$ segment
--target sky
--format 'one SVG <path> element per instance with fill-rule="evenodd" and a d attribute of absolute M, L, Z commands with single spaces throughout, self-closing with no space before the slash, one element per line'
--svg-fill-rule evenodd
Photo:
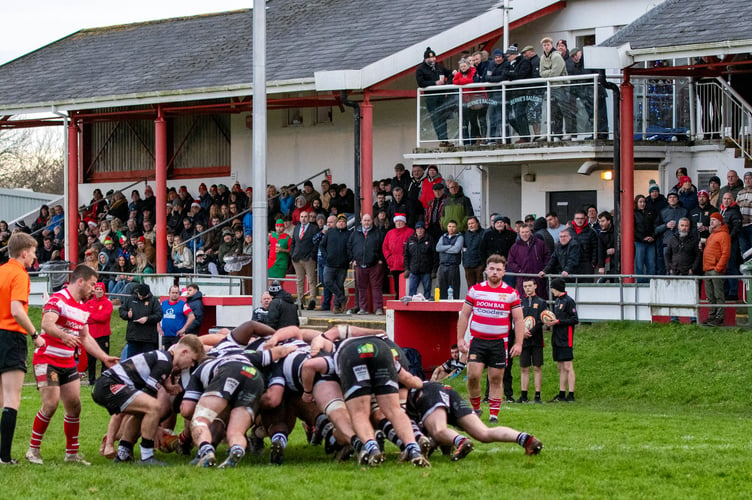
<path fill-rule="evenodd" d="M 82 29 L 130 23 L 144 21 L 248 8 L 252 7 L 254 0 L 131 0 L 124 1 L 99 0 L 2 0 L 0 20 L 0 65 L 5 63 Z"/>

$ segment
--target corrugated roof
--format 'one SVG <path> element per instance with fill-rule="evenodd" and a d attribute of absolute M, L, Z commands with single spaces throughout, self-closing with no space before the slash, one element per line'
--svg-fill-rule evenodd
<path fill-rule="evenodd" d="M 658 47 L 669 47 L 716 43 L 725 41 L 746 40 L 752 38 L 749 21 L 752 17 L 752 0 L 728 0 L 718 1 L 694 0 L 668 0 L 645 14 L 599 45 L 614 48 L 629 42 L 632 49 L 642 49 Z"/>
<path fill-rule="evenodd" d="M 187 90 L 249 84 L 252 80 L 252 10 L 237 11 L 100 28 L 81 30 L 0 67 L 0 106 L 60 102 L 75 99 Z M 358 69 L 482 14 L 495 6 L 499 0 L 475 0 L 459 4 L 454 0 L 391 0 L 380 2 L 369 0 L 270 0 L 267 13 L 267 81 L 313 78 L 315 71 L 350 69 Z M 468 33 L 470 39 L 479 34 Z"/>

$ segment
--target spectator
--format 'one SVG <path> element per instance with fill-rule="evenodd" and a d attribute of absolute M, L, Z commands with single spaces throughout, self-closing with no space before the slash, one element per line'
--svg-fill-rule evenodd
<path fill-rule="evenodd" d="M 194 320 L 191 324 L 186 326 L 185 330 L 185 334 L 192 334 L 199 335 L 201 334 L 200 330 L 204 319 L 204 311 L 202 299 L 203 295 L 199 288 L 199 284 L 191 283 L 187 285 L 185 295 L 187 304 L 190 308 L 194 316 Z"/>
<path fill-rule="evenodd" d="M 744 187 L 744 183 L 738 176 L 737 172 L 734 170 L 729 170 L 727 173 L 727 185 L 723 186 L 720 190 L 720 195 L 721 201 L 723 200 L 723 196 L 726 192 L 730 192 L 735 200 L 738 192 Z"/>
<path fill-rule="evenodd" d="M 562 110 L 566 132 L 561 140 L 570 140 L 576 132 L 577 128 L 576 124 L 577 120 L 576 113 L 576 97 L 572 92 L 572 82 L 568 82 L 562 86 L 561 93 L 565 96 L 562 107 Z M 572 75 L 575 70 L 573 61 L 570 56 L 567 41 L 563 39 L 559 39 L 556 44 L 556 49 L 562 57 L 564 61 L 566 70 L 565 75 Z"/>
<path fill-rule="evenodd" d="M 291 215 L 294 207 L 294 197 L 289 194 L 288 186 L 282 186 L 280 189 L 279 202 L 280 208 L 280 212 L 284 215 Z"/>
<path fill-rule="evenodd" d="M 296 225 L 292 238 L 290 254 L 295 272 L 296 278 L 297 302 L 301 309 L 305 307 L 305 281 L 307 276 L 309 286 L 310 300 L 308 304 L 308 309 L 312 311 L 315 307 L 317 294 L 317 283 L 316 248 L 313 242 L 314 237 L 319 231 L 316 224 L 309 222 L 309 214 L 306 210 L 299 213 L 300 222 Z"/>
<path fill-rule="evenodd" d="M 442 213 L 440 221 L 442 228 L 446 227 L 448 220 L 456 220 L 458 232 L 464 232 L 467 228 L 467 219 L 475 214 L 469 197 L 465 196 L 462 188 L 457 181 L 453 179 L 449 179 L 446 183 L 449 193 L 442 207 Z"/>
<path fill-rule="evenodd" d="M 549 233 L 554 241 L 558 241 L 558 236 L 561 230 L 565 229 L 567 226 L 560 223 L 557 212 L 551 211 L 546 214 L 547 229 Z"/>
<path fill-rule="evenodd" d="M 677 192 L 670 192 L 667 197 L 668 202 L 668 206 L 661 211 L 659 222 L 656 223 L 655 231 L 661 242 L 658 248 L 659 255 L 663 256 L 663 261 L 665 264 L 665 246 L 671 234 L 675 229 L 679 219 L 683 217 L 688 217 L 688 211 L 680 205 Z M 661 270 L 659 266 L 659 272 Z"/>
<path fill-rule="evenodd" d="M 279 329 L 288 326 L 299 326 L 299 320 L 295 303 L 293 298 L 290 293 L 283 289 L 279 280 L 274 280 L 269 287 L 269 293 L 272 297 L 267 316 L 267 325 L 275 329 Z"/>
<path fill-rule="evenodd" d="M 31 232 L 36 233 L 45 228 L 49 222 L 51 217 L 48 205 L 41 205 L 38 216 L 35 220 L 31 227 Z"/>
<path fill-rule="evenodd" d="M 544 37 L 541 41 L 543 52 L 540 61 L 540 76 L 543 78 L 551 78 L 567 75 L 566 65 L 560 53 L 554 50 L 553 41 L 550 37 Z M 563 133 L 563 114 L 565 109 L 568 104 L 568 96 L 567 89 L 559 85 L 555 86 L 551 86 L 551 116 L 549 116 L 551 132 L 554 137 L 554 141 L 559 140 Z M 558 238 L 552 234 L 552 238 L 557 239 Z"/>
<path fill-rule="evenodd" d="M 99 282 L 95 285 L 94 292 L 94 296 L 86 302 L 86 308 L 89 313 L 87 323 L 89 327 L 89 334 L 96 342 L 102 351 L 109 355 L 111 329 L 110 325 L 113 309 L 113 304 L 107 297 L 105 291 L 106 288 L 104 282 Z M 96 373 L 97 359 L 92 356 L 88 356 L 88 381 L 89 385 L 94 385 L 96 378 Z M 106 368 L 104 364 L 100 362 L 102 369 L 100 373 Z"/>
<path fill-rule="evenodd" d="M 319 246 L 325 265 L 323 278 L 325 286 L 333 294 L 333 313 L 342 314 L 346 309 L 347 299 L 344 287 L 344 283 L 349 265 L 348 247 L 350 236 L 347 226 L 347 217 L 342 213 L 336 217 L 335 227 L 328 230 L 323 237 Z"/>
<path fill-rule="evenodd" d="M 598 243 L 597 248 L 597 254 L 598 258 L 596 267 L 599 274 L 620 274 L 620 254 L 616 237 L 615 229 L 613 225 L 613 218 L 609 212 L 605 211 L 599 214 L 598 218 L 601 231 L 597 233 L 597 239 Z"/>
<path fill-rule="evenodd" d="M 218 266 L 221 274 L 225 274 L 224 271 L 225 262 L 228 257 L 233 257 L 239 253 L 239 243 L 234 237 L 232 229 L 228 227 L 222 228 L 222 242 L 219 246 L 218 255 Z"/>
<path fill-rule="evenodd" d="M 462 263 L 465 270 L 465 276 L 468 287 L 483 281 L 484 262 L 482 257 L 481 248 L 481 244 L 483 239 L 484 231 L 480 225 L 478 218 L 473 215 L 468 218 L 467 223 L 467 229 L 463 235 L 463 242 L 464 248 L 462 258 Z"/>
<path fill-rule="evenodd" d="M 253 310 L 252 320 L 261 323 L 266 324 L 268 320 L 268 313 L 269 307 L 272 301 L 272 296 L 266 291 L 262 294 L 260 306 Z"/>
<path fill-rule="evenodd" d="M 433 239 L 426 233 L 424 223 L 420 221 L 416 223 L 415 232 L 408 240 L 404 252 L 404 261 L 406 278 L 408 279 L 408 295 L 412 297 L 417 294 L 418 284 L 422 284 L 424 297 L 431 297 L 431 276 L 434 268 L 435 252 L 435 245 Z"/>
<path fill-rule="evenodd" d="M 547 222 L 544 217 L 540 217 L 535 219 L 533 225 L 534 236 L 544 242 L 550 253 L 554 252 L 555 242 L 549 231 L 547 229 Z"/>
<path fill-rule="evenodd" d="M 320 183 L 321 189 L 321 196 L 320 194 L 321 205 L 327 215 L 329 212 L 329 204 L 331 197 L 330 190 L 331 184 L 328 179 L 324 178 Z"/>
<path fill-rule="evenodd" d="M 303 212 L 308 212 L 311 206 L 303 195 L 298 195 L 295 200 L 295 209 L 293 210 L 292 217 L 293 223 L 297 225 L 300 223 L 300 214 Z"/>
<path fill-rule="evenodd" d="M 43 243 L 42 247 L 37 249 L 37 263 L 41 264 L 45 263 L 51 260 L 52 254 L 56 249 L 53 245 L 53 239 L 48 236 L 43 238 Z"/>
<path fill-rule="evenodd" d="M 113 295 L 118 295 L 126 293 L 125 290 L 126 285 L 132 282 L 133 278 L 130 274 L 133 270 L 128 259 L 127 259 L 125 255 L 121 255 L 116 260 L 117 264 L 113 272 L 117 273 L 111 277 L 108 286 L 109 293 Z"/>
<path fill-rule="evenodd" d="M 533 280 L 536 288 L 541 290 L 541 296 L 545 299 L 547 296 L 545 283 L 541 278 L 537 276 L 544 268 L 552 255 L 543 241 L 533 236 L 531 229 L 527 226 L 522 226 L 519 231 L 519 235 L 515 242 L 510 249 L 508 255 L 507 270 L 512 273 L 517 273 L 531 275 L 537 275 L 533 277 L 525 276 L 517 276 L 515 287 L 522 298 L 526 296 L 526 291 L 523 287 L 524 281 Z"/>
<path fill-rule="evenodd" d="M 541 139 L 541 133 L 540 126 L 542 115 L 542 105 L 544 100 L 545 86 L 539 86 L 528 91 L 528 99 L 527 118 L 533 132 L 533 140 Z M 520 52 L 522 56 L 529 60 L 531 67 L 531 78 L 540 78 L 540 58 L 536 53 L 532 44 L 524 47 Z"/>
<path fill-rule="evenodd" d="M 180 288 L 176 285 L 172 285 L 169 290 L 169 297 L 161 302 L 162 315 L 162 319 L 157 325 L 158 332 L 161 338 L 161 345 L 162 349 L 167 350 L 179 341 L 182 336 L 186 333 L 186 329 L 194 322 L 195 316 L 186 301 L 181 298 L 180 293 Z"/>
<path fill-rule="evenodd" d="M 145 284 L 139 284 L 132 295 L 125 298 L 119 310 L 120 318 L 127 321 L 126 334 L 126 347 L 125 358 L 131 357 L 138 354 L 158 349 L 158 334 L 157 325 L 162 318 L 162 310 L 158 299 L 152 295 L 149 285 Z"/>
<path fill-rule="evenodd" d="M 441 223 L 441 219 L 443 212 L 444 205 L 447 200 L 447 196 L 445 192 L 445 187 L 443 183 L 436 183 L 429 188 L 433 192 L 434 198 L 427 204 L 425 214 L 425 221 L 428 234 L 437 242 L 443 233 L 443 227 Z"/>
<path fill-rule="evenodd" d="M 709 201 L 709 193 L 705 190 L 699 190 L 697 197 L 698 205 L 690 211 L 689 217 L 691 222 L 691 226 L 697 230 L 701 239 L 709 237 L 709 225 L 710 215 L 718 211 Z"/>
<path fill-rule="evenodd" d="M 482 259 L 485 263 L 489 256 L 495 254 L 507 257 L 512 246 L 516 239 L 516 235 L 512 230 L 508 228 L 502 215 L 496 215 L 493 219 L 493 226 L 487 230 L 482 239 L 480 248 Z"/>
<path fill-rule="evenodd" d="M 417 216 L 422 215 L 423 207 L 421 200 L 422 185 L 425 172 L 424 166 L 419 165 L 413 165 L 412 170 L 412 174 L 409 185 L 406 191 L 407 200 L 410 205 L 421 211 L 415 214 Z"/>
<path fill-rule="evenodd" d="M 436 135 L 437 140 L 441 142 L 441 146 L 447 146 L 447 121 L 451 107 L 446 95 L 440 91 L 436 92 L 427 91 L 424 98 L 426 109 L 430 116 Z M 424 53 L 424 62 L 416 69 L 416 77 L 417 83 L 420 88 L 426 88 L 445 85 L 452 76 L 452 74 L 436 61 L 436 54 L 429 46 Z"/>
<path fill-rule="evenodd" d="M 563 230 L 559 233 L 559 242 L 556 246 L 551 258 L 543 270 L 539 273 L 539 277 L 551 274 L 559 274 L 566 279 L 571 274 L 575 273 L 580 260 L 579 254 L 580 250 L 579 244 L 573 239 L 572 230 L 567 228 Z"/>
<path fill-rule="evenodd" d="M 459 292 L 461 284 L 459 270 L 463 245 L 463 236 L 457 232 L 457 222 L 451 219 L 447 224 L 447 232 L 441 236 L 436 246 L 436 251 L 439 257 L 438 280 L 441 300 L 446 300 L 448 297 L 448 289 L 452 288 L 452 299 L 459 297 Z"/>
<path fill-rule="evenodd" d="M 587 216 L 585 210 L 577 210 L 574 215 L 574 219 L 570 224 L 571 228 L 574 232 L 574 239 L 578 242 L 580 249 L 580 261 L 577 267 L 576 273 L 584 275 L 593 274 L 598 261 L 598 238 L 595 232 L 590 227 L 587 220 Z M 583 281 L 592 281 L 590 278 Z"/>
<path fill-rule="evenodd" d="M 393 219 L 395 227 L 387 232 L 385 236 L 382 248 L 384 257 L 389 270 L 393 279 L 396 298 L 401 297 L 399 283 L 399 278 L 405 272 L 404 253 L 407 242 L 414 230 L 406 226 L 406 214 L 397 213 Z"/>
<path fill-rule="evenodd" d="M 708 186 L 709 200 L 710 204 L 717 209 L 720 209 L 722 198 L 720 192 L 720 178 L 715 175 L 710 178 Z"/>
<path fill-rule="evenodd" d="M 744 188 L 738 191 L 736 195 L 736 203 L 738 204 L 742 217 L 742 228 L 738 236 L 740 254 L 743 254 L 752 247 L 752 171 L 746 171 L 743 177 Z"/>
<path fill-rule="evenodd" d="M 462 93 L 463 119 L 462 125 L 465 132 L 465 144 L 480 144 L 480 128 L 477 114 L 473 107 L 477 106 L 478 95 L 478 91 L 483 89 L 468 89 Z M 459 70 L 454 71 L 452 82 L 455 85 L 466 85 L 474 83 L 476 70 L 467 59 L 461 58 L 458 64 Z"/>
<path fill-rule="evenodd" d="M 513 112 L 513 116 L 510 115 L 509 120 L 510 125 L 515 129 L 519 138 L 515 143 L 523 143 L 530 142 L 530 130 L 527 115 L 529 89 L 514 90 L 516 87 L 510 87 L 511 91 L 508 91 L 507 98 L 509 105 L 509 110 Z M 506 72 L 506 79 L 512 81 L 532 78 L 532 65 L 528 59 L 519 55 L 518 47 L 514 45 L 507 48 L 506 53 L 508 64 Z"/>
<path fill-rule="evenodd" d="M 303 185 L 303 195 L 310 206 L 315 198 L 320 200 L 320 194 L 313 188 L 313 184 L 310 180 L 306 180 Z"/>
<path fill-rule="evenodd" d="M 727 227 L 721 215 L 717 213 L 711 216 L 710 227 L 710 235 L 706 242 L 703 253 L 703 270 L 706 276 L 705 287 L 708 303 L 714 305 L 725 305 L 725 298 L 723 286 L 723 281 L 717 277 L 725 274 L 731 251 L 731 238 Z M 708 318 L 703 324 L 707 326 L 719 326 L 724 323 L 725 315 L 725 307 L 710 307 Z M 723 196 L 731 195 L 730 191 Z"/>
<path fill-rule="evenodd" d="M 743 217 L 731 191 L 728 191 L 723 194 L 721 211 L 720 212 L 723 218 L 723 222 L 726 227 L 730 237 L 731 242 L 730 255 L 728 261 L 725 266 L 728 275 L 739 275 L 739 235 L 742 230 Z M 738 300 L 738 279 L 727 279 L 724 285 L 726 300 Z"/>
<path fill-rule="evenodd" d="M 332 210 L 332 214 L 336 215 L 341 214 L 349 215 L 354 213 L 354 194 L 344 183 L 337 186 L 338 191 L 337 193 L 337 197 L 330 201 L 330 208 L 334 207 L 336 209 L 336 213 Z"/>
<path fill-rule="evenodd" d="M 503 130 L 501 130 L 502 118 L 502 113 L 504 112 L 503 99 L 503 92 L 499 89 L 489 93 L 490 101 L 488 111 L 489 121 L 488 134 L 489 140 L 483 145 L 495 145 L 497 139 L 501 138 L 503 134 Z M 493 52 L 493 62 L 489 62 L 486 71 L 484 81 L 492 83 L 499 83 L 506 80 L 507 64 L 505 60 L 503 51 L 497 48 Z"/>
<path fill-rule="evenodd" d="M 196 273 L 199 274 L 209 275 L 210 274 L 215 276 L 219 274 L 219 270 L 216 263 L 209 259 L 205 251 L 202 249 L 197 251 L 195 258 L 196 260 Z"/>
<path fill-rule="evenodd" d="M 433 201 L 434 193 L 434 186 L 437 185 L 444 187 L 444 181 L 440 174 L 436 165 L 430 165 L 428 168 L 426 177 L 422 179 L 421 188 L 420 200 L 424 209 L 428 209 L 429 204 Z"/>
<path fill-rule="evenodd" d="M 591 204 L 586 207 L 587 218 L 589 226 L 597 233 L 600 232 L 600 226 L 598 218 L 598 214 L 597 207 Z"/>
<path fill-rule="evenodd" d="M 422 213 L 422 207 L 419 208 L 406 197 L 405 190 L 400 186 L 395 186 L 392 191 L 392 200 L 388 203 L 387 210 L 387 218 L 392 219 L 392 221 L 396 213 L 402 213 L 406 215 L 408 227 L 413 228 L 418 219 L 418 215 Z"/>
<path fill-rule="evenodd" d="M 329 230 L 334 228 L 336 223 L 336 216 L 331 215 L 327 217 L 322 214 L 316 215 L 316 221 L 319 231 L 314 237 L 313 242 L 316 249 L 316 253 L 317 275 L 319 284 L 323 284 L 323 289 L 321 307 L 321 311 L 330 311 L 332 308 L 332 292 L 326 287 L 325 280 L 325 272 L 326 260 L 321 248 L 321 243 L 325 235 Z"/>
<path fill-rule="evenodd" d="M 691 178 L 685 175 L 679 178 L 680 187 L 677 191 L 680 201 L 683 207 L 690 213 L 698 204 L 697 194 L 698 194 L 697 190 L 692 183 Z"/>
<path fill-rule="evenodd" d="M 690 230 L 691 224 L 689 218 L 681 218 L 678 223 L 676 232 L 671 234 L 666 246 L 666 263 L 668 275 L 684 276 L 698 274 L 700 270 L 699 266 L 702 255 L 699 247 L 700 241 L 698 235 Z"/>
<path fill-rule="evenodd" d="M 387 212 L 388 204 L 386 199 L 387 193 L 381 190 L 376 193 L 375 200 L 376 200 L 372 208 L 372 213 L 375 214 L 381 210 Z"/>
<path fill-rule="evenodd" d="M 646 198 L 642 195 L 635 196 L 634 219 L 635 268 L 635 274 L 652 276 L 656 274 L 656 250 L 655 231 L 654 214 L 646 209 Z M 638 283 L 649 283 L 649 278 L 639 278 Z"/>
<path fill-rule="evenodd" d="M 403 190 L 408 190 L 410 183 L 410 176 L 407 172 L 405 166 L 401 163 L 397 163 L 394 167 L 394 171 L 395 175 L 392 179 L 391 183 L 392 189 L 392 195 L 395 189 L 399 187 Z"/>
<path fill-rule="evenodd" d="M 173 246 L 171 252 L 173 265 L 175 272 L 181 273 L 188 273 L 193 272 L 193 255 L 188 245 L 185 245 L 181 236 L 175 234 L 173 241 Z"/>
<path fill-rule="evenodd" d="M 373 220 L 370 214 L 361 215 L 361 225 L 351 234 L 348 245 L 348 255 L 355 268 L 355 275 L 358 292 L 359 309 L 358 314 L 368 314 L 368 290 L 371 290 L 374 312 L 378 314 L 383 314 L 383 297 L 382 286 L 384 271 L 382 250 L 383 242 L 383 235 L 380 231 L 373 228 Z"/>

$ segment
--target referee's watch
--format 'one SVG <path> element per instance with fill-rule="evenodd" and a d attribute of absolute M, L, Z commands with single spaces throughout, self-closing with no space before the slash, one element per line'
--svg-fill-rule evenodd
<path fill-rule="evenodd" d="M 37 332 L 36 329 L 32 335 L 31 333 L 31 338 L 32 340 L 36 340 L 39 336 L 38 330 Z"/>

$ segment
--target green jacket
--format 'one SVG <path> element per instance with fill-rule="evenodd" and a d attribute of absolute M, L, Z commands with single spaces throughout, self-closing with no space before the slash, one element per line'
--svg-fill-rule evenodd
<path fill-rule="evenodd" d="M 445 201 L 442 210 L 440 221 L 442 229 L 446 230 L 447 224 L 451 219 L 457 221 L 457 231 L 461 233 L 467 231 L 467 219 L 475 214 L 469 198 L 464 195 L 460 188 L 457 194 L 449 195 Z"/>

